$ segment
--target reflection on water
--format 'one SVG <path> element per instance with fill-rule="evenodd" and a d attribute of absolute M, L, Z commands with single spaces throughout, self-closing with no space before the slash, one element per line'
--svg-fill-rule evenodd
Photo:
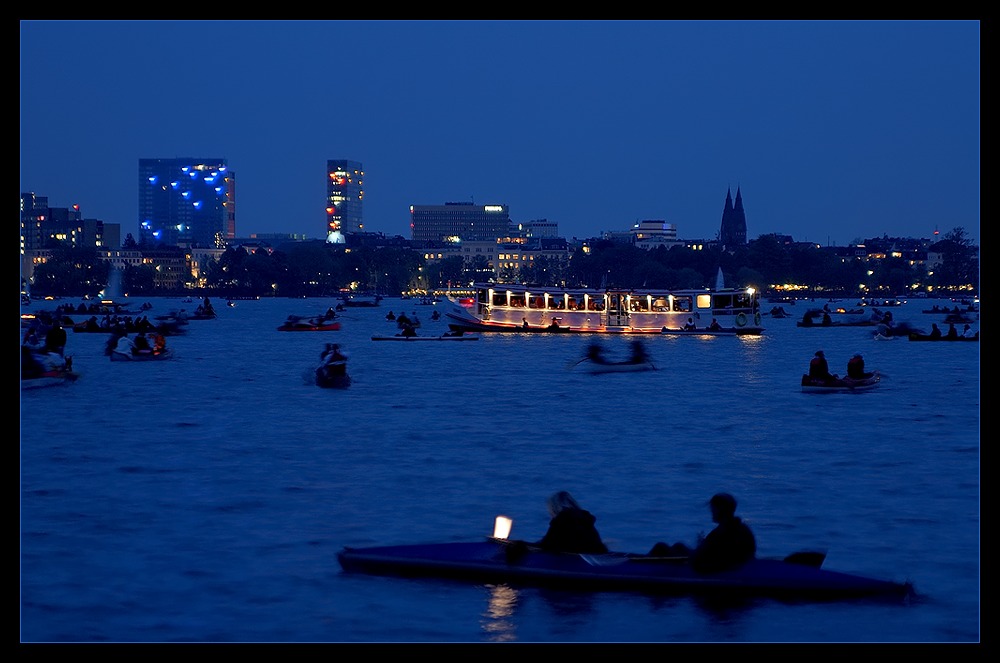
<path fill-rule="evenodd" d="M 482 627 L 489 642 L 511 642 L 517 640 L 516 631 L 516 623 L 512 620 L 518 603 L 518 591 L 505 584 L 486 586 L 490 593 L 487 610 L 482 621 Z"/>

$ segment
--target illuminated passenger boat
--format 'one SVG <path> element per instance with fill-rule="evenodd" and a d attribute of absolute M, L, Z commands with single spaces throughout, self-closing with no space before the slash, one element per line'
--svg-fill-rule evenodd
<path fill-rule="evenodd" d="M 467 304 L 450 299 L 442 303 L 445 318 L 450 328 L 457 331 L 498 332 L 661 333 L 683 329 L 691 323 L 696 327 L 688 333 L 707 330 L 714 317 L 725 332 L 734 335 L 758 335 L 762 334 L 759 294 L 752 288 L 741 289 L 649 290 L 565 288 L 503 284 L 478 283 L 474 285 L 475 295 Z"/>

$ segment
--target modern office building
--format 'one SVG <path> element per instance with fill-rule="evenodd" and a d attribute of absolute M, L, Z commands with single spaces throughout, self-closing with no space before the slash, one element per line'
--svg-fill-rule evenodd
<path fill-rule="evenodd" d="M 67 208 L 50 208 L 47 196 L 39 196 L 32 192 L 22 192 L 20 198 L 20 249 L 22 275 L 29 279 L 33 276 L 34 265 L 45 261 L 56 247 L 105 249 L 119 247 L 121 242 L 121 224 L 106 223 L 99 219 L 85 219 L 78 204 Z"/>
<path fill-rule="evenodd" d="M 461 202 L 450 202 L 439 206 L 411 206 L 411 240 L 421 242 L 494 241 L 510 234 L 510 221 L 508 205 L 479 205 Z"/>
<path fill-rule="evenodd" d="M 329 243 L 344 243 L 344 233 L 362 232 L 364 228 L 362 203 L 364 195 L 363 188 L 364 173 L 362 163 L 349 160 L 327 160 L 326 238 Z"/>
<path fill-rule="evenodd" d="M 185 247 L 224 247 L 227 241 L 236 238 L 236 204 L 235 173 L 229 170 L 224 158 L 150 158 L 139 160 L 138 179 L 139 241 Z"/>
<path fill-rule="evenodd" d="M 726 249 L 730 250 L 747 245 L 747 229 L 746 220 L 740 188 L 738 187 L 734 205 L 730 190 L 728 190 L 722 218 L 719 240 Z"/>
<path fill-rule="evenodd" d="M 642 220 L 632 226 L 633 244 L 638 248 L 649 250 L 662 245 L 668 249 L 681 242 L 677 238 L 676 226 L 661 220 Z"/>

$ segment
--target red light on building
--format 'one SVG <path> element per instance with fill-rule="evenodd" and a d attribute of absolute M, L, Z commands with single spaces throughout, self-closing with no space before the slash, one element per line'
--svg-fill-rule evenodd
<path fill-rule="evenodd" d="M 336 211 L 334 207 L 330 207 L 326 208 L 327 215 L 331 215 L 335 214 Z"/>

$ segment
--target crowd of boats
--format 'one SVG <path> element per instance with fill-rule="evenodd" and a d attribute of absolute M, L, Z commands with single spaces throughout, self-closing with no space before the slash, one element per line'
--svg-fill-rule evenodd
<path fill-rule="evenodd" d="M 388 312 L 384 318 L 395 325 L 397 332 L 371 334 L 371 341 L 477 341 L 483 333 L 550 334 L 589 334 L 595 337 L 584 356 L 570 366 L 593 374 L 657 370 L 640 339 L 642 335 L 705 336 L 756 336 L 764 333 L 763 315 L 773 318 L 792 317 L 782 304 L 762 313 L 760 295 L 752 288 L 725 288 L 720 277 L 714 289 L 673 290 L 657 289 L 641 290 L 544 287 L 510 284 L 478 283 L 463 292 L 463 297 L 419 300 L 434 307 L 429 320 L 445 322 L 448 330 L 432 334 L 423 333 L 417 312 Z M 25 332 L 22 344 L 22 364 L 30 357 L 29 370 L 22 370 L 22 381 L 34 379 L 39 364 L 48 367 L 42 373 L 68 381 L 75 378 L 70 367 L 56 368 L 51 358 L 36 357 L 41 336 L 53 328 L 77 332 L 110 334 L 104 353 L 114 361 L 144 361 L 170 358 L 164 337 L 181 333 L 190 320 L 212 320 L 218 316 L 210 299 L 206 296 L 191 313 L 181 307 L 149 319 L 150 303 L 144 303 L 136 314 L 121 303 L 109 300 L 76 306 L 62 305 L 52 312 L 23 313 L 20 320 Z M 876 340 L 906 338 L 912 341 L 979 341 L 979 331 L 971 328 L 979 317 L 978 302 L 960 307 L 935 307 L 922 313 L 942 315 L 949 329 L 943 332 L 935 321 L 929 330 L 895 319 L 892 312 L 874 305 L 893 306 L 895 301 L 865 301 L 848 310 L 832 300 L 820 306 L 810 306 L 795 326 L 806 328 L 853 326 L 874 327 Z M 350 307 L 379 307 L 384 298 L 345 296 L 324 312 L 311 315 L 290 315 L 276 328 L 280 331 L 333 332 L 341 329 L 340 313 Z M 801 389 L 808 392 L 863 391 L 877 387 L 882 377 L 878 370 L 858 375 L 815 375 L 812 370 L 801 378 Z M 328 344 L 314 373 L 317 386 L 348 387 L 347 359 L 338 346 L 333 353 Z M 610 335 L 633 335 L 629 358 L 607 358 L 598 339 Z M 78 322 L 69 316 L 88 315 Z"/>

